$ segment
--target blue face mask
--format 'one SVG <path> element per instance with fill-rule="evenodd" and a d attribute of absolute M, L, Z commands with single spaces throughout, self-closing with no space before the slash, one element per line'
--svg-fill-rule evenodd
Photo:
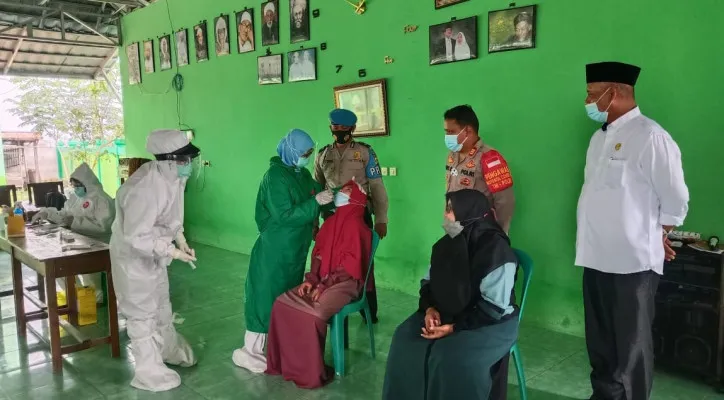
<path fill-rule="evenodd" d="M 310 157 L 301 157 L 297 159 L 296 163 L 295 163 L 298 168 L 302 168 L 306 167 L 309 163 L 310 161 Z"/>
<path fill-rule="evenodd" d="M 335 205 L 337 208 L 348 205 L 350 202 L 350 197 L 346 194 L 342 192 L 338 192 L 335 196 L 334 201 Z"/>
<path fill-rule="evenodd" d="M 193 167 L 191 163 L 181 165 L 177 164 L 178 177 L 182 178 L 187 178 L 191 176 L 192 175 Z"/>
<path fill-rule="evenodd" d="M 612 105 L 613 98 L 606 111 L 600 111 L 598 107 L 598 101 L 611 89 L 607 89 L 599 98 L 596 102 L 590 103 L 585 105 L 586 111 L 589 118 L 595 121 L 600 123 L 604 123 L 608 121 L 608 109 Z"/>
<path fill-rule="evenodd" d="M 458 152 L 462 149 L 463 145 L 464 141 L 468 139 L 466 138 L 463 142 L 463 143 L 458 143 L 458 137 L 461 132 L 462 134 L 462 130 L 459 134 L 455 135 L 445 135 L 445 144 L 448 149 L 453 152 Z"/>
<path fill-rule="evenodd" d="M 85 187 L 75 187 L 74 190 L 74 192 L 76 196 L 81 198 L 86 196 L 87 192 L 87 191 Z"/>

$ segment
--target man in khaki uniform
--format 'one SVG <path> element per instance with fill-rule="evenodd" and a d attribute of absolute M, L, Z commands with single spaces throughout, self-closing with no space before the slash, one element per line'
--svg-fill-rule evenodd
<path fill-rule="evenodd" d="M 326 146 L 321 149 L 315 161 L 315 179 L 326 188 L 331 189 L 339 188 L 353 178 L 362 186 L 369 195 L 368 210 L 365 219 L 369 227 L 374 229 L 382 239 L 387 235 L 388 209 L 388 196 L 382 180 L 380 166 L 375 153 L 369 145 L 352 140 L 352 135 L 356 127 L 357 117 L 352 111 L 341 109 L 335 109 L 329 114 L 331 132 L 335 139 L 335 143 Z M 367 294 L 371 310 L 373 323 L 377 323 L 377 298 L 374 280 L 374 271 L 371 271 Z M 323 219 L 331 216 L 331 211 L 323 212 Z M 374 214 L 374 225 L 372 220 Z"/>
<path fill-rule="evenodd" d="M 508 233 L 514 210 L 515 201 L 512 176 L 505 160 L 500 153 L 483 142 L 478 133 L 479 123 L 476 114 L 470 106 L 465 105 L 455 107 L 447 111 L 444 116 L 444 120 L 446 135 L 445 139 L 446 145 L 450 151 L 446 167 L 446 179 L 447 183 L 446 192 L 451 192 L 466 189 L 474 189 L 483 193 L 492 204 L 498 220 L 504 230 Z"/>

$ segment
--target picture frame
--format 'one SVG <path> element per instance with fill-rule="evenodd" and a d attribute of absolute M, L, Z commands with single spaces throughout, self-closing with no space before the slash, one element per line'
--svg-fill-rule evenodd
<path fill-rule="evenodd" d="M 207 25 L 206 21 L 202 21 L 202 22 L 194 26 L 193 29 L 195 48 L 196 58 L 197 62 L 204 62 L 209 60 L 208 46 Z"/>
<path fill-rule="evenodd" d="M 271 0 L 262 3 L 261 7 L 262 11 L 262 24 L 261 28 L 262 34 L 262 46 L 268 46 L 280 44 L 279 35 L 279 5 L 278 0 Z"/>
<path fill-rule="evenodd" d="M 153 44 L 153 40 L 143 41 L 144 57 L 143 56 L 144 61 L 144 72 L 147 74 L 151 74 L 155 72 L 155 53 Z"/>
<path fill-rule="evenodd" d="M 488 52 L 493 53 L 507 51 L 527 49 L 536 48 L 537 15 L 537 5 L 524 6 L 492 11 L 488 13 Z"/>
<path fill-rule="evenodd" d="M 429 26 L 429 65 L 436 65 L 478 59 L 477 15 L 463 19 L 455 20 L 434 25 Z"/>
<path fill-rule="evenodd" d="M 214 19 L 214 29 L 215 49 L 217 57 L 225 56 L 230 54 L 229 19 L 229 15 L 221 15 Z"/>
<path fill-rule="evenodd" d="M 260 85 L 280 84 L 283 83 L 283 58 L 282 54 L 259 56 L 258 59 L 258 81 Z"/>
<path fill-rule="evenodd" d="M 310 17 L 309 0 L 289 0 L 290 18 L 290 43 L 298 43 L 308 41 L 310 40 Z"/>
<path fill-rule="evenodd" d="M 188 52 L 189 48 L 188 41 L 188 34 L 187 29 L 182 29 L 174 33 L 175 39 L 177 64 L 179 67 L 189 65 L 189 57 Z"/>
<path fill-rule="evenodd" d="M 317 57 L 316 48 L 309 48 L 293 51 L 288 53 L 288 81 L 293 82 L 312 81 L 317 80 Z"/>
<path fill-rule="evenodd" d="M 469 0 L 434 0 L 435 8 L 436 10 L 459 4 L 467 1 Z"/>
<path fill-rule="evenodd" d="M 141 69 L 140 62 L 140 47 L 138 42 L 134 42 L 126 47 L 126 53 L 128 60 L 128 75 L 129 85 L 137 85 L 142 83 Z"/>
<path fill-rule="evenodd" d="M 255 50 L 255 36 L 253 9 L 249 8 L 236 13 L 235 17 L 237 26 L 237 49 L 240 54 L 251 52 Z"/>
<path fill-rule="evenodd" d="M 357 116 L 358 120 L 356 129 L 352 136 L 357 137 L 369 137 L 390 136 L 386 80 L 384 79 L 370 81 L 335 87 L 334 92 L 335 107 L 347 109 L 353 111 Z"/>
<path fill-rule="evenodd" d="M 159 38 L 159 49 L 160 68 L 163 72 L 172 68 L 171 42 L 171 35 L 166 35 Z"/>

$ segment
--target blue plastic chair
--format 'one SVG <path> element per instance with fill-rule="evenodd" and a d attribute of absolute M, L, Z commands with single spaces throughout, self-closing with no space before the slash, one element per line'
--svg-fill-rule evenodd
<path fill-rule="evenodd" d="M 345 372 L 345 342 L 344 338 L 345 326 L 344 321 L 348 315 L 362 311 L 367 321 L 371 321 L 371 313 L 366 295 L 366 289 L 376 250 L 380 240 L 378 234 L 372 231 L 372 246 L 369 265 L 362 292 L 362 297 L 358 300 L 352 302 L 344 307 L 335 315 L 330 319 L 331 327 L 331 340 L 335 372 L 337 376 L 344 376 Z M 371 357 L 375 359 L 375 347 L 373 327 L 373 323 L 367 323 L 370 337 Z"/>
<path fill-rule="evenodd" d="M 523 278 L 522 297 L 520 304 L 519 315 L 519 325 L 522 320 L 523 313 L 534 265 L 532 258 L 528 254 L 523 251 L 518 249 L 513 249 L 518 259 L 519 267 L 523 270 L 524 276 Z M 511 354 L 514 360 L 516 368 L 521 400 L 527 400 L 526 380 L 519 348 L 516 340 L 516 342 L 511 349 Z"/>

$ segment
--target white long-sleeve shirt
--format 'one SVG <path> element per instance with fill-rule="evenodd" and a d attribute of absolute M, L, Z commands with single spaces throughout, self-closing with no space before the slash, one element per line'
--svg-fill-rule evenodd
<path fill-rule="evenodd" d="M 607 130 L 598 130 L 592 138 L 587 152 L 584 182 L 578 205 L 577 220 L 576 265 L 608 273 L 627 274 L 651 270 L 659 274 L 663 274 L 664 252 L 662 242 L 663 226 L 682 226 L 688 210 L 689 193 L 684 180 L 680 150 L 669 134 L 654 121 L 642 115 L 638 107 L 608 125 Z"/>

